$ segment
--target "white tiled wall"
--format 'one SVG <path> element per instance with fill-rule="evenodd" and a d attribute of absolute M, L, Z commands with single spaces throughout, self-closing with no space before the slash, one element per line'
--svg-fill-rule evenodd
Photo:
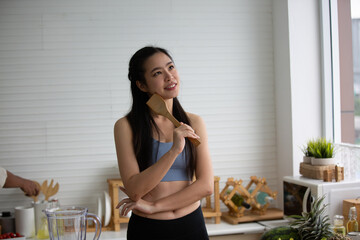
<path fill-rule="evenodd" d="M 264 0 L 253 1 L 247 0 L 217 1 L 213 0 L 185 1 L 176 0 L 130 1 L 100 0 L 28 0 L 24 1 L 0 0 L 0 165 L 17 174 L 40 182 L 52 178 L 60 184 L 60 190 L 57 196 L 62 204 L 86 205 L 94 211 L 97 199 L 107 187 L 106 179 L 119 177 L 113 139 L 113 123 L 128 111 L 131 101 L 127 76 L 127 64 L 132 54 L 141 47 L 150 44 L 166 48 L 172 53 L 180 73 L 182 84 L 180 99 L 185 110 L 201 115 L 207 123 L 210 147 L 215 174 L 221 177 L 222 185 L 229 176 L 246 181 L 253 175 L 267 178 L 270 186 L 276 190 L 276 155 L 272 19 L 272 1 Z M 30 199 L 25 197 L 19 189 L 1 189 L 0 194 L 0 210 L 30 203 Z"/>

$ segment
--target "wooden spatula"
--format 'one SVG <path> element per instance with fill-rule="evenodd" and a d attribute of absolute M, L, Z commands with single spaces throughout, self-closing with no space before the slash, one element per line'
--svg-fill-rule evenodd
<path fill-rule="evenodd" d="M 165 117 L 169 119 L 175 126 L 175 127 L 179 127 L 181 125 L 176 119 L 169 111 L 163 98 L 157 94 L 153 94 L 146 104 L 156 113 Z M 188 139 L 197 147 L 200 143 L 201 142 L 197 139 L 191 138 Z"/>
<path fill-rule="evenodd" d="M 50 197 L 54 195 L 58 192 L 59 188 L 59 184 L 57 182 L 56 184 L 53 188 L 52 184 L 53 186 L 53 179 L 52 179 L 49 186 L 47 184 L 47 180 L 44 181 L 41 187 L 41 189 L 45 197 L 45 201 L 48 201 Z"/>

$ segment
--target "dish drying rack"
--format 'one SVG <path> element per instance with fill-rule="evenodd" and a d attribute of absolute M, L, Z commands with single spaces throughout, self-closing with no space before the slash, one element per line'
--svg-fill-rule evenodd
<path fill-rule="evenodd" d="M 119 210 L 115 208 L 119 202 L 119 188 L 120 186 L 124 187 L 123 182 L 121 179 L 107 179 L 109 191 L 109 193 L 111 200 L 111 216 L 109 224 L 106 226 L 102 226 L 102 231 L 120 231 L 120 224 L 123 223 L 128 223 L 130 218 L 126 217 L 122 217 L 121 218 Z M 89 232 L 93 232 L 95 231 L 95 227 L 88 227 L 87 230 Z"/>

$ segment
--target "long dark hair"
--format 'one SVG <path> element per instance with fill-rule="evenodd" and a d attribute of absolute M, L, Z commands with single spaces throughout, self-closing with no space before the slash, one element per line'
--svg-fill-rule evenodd
<path fill-rule="evenodd" d="M 137 51 L 130 60 L 128 77 L 131 83 L 131 90 L 133 99 L 133 103 L 130 111 L 126 116 L 130 124 L 133 134 L 133 144 L 136 157 L 140 170 L 142 171 L 149 167 L 153 149 L 152 146 L 152 128 L 153 126 L 159 134 L 159 130 L 154 120 L 146 103 L 149 98 L 148 94 L 140 90 L 136 84 L 137 81 L 145 85 L 146 83 L 144 75 L 145 73 L 144 64 L 147 59 L 157 53 L 164 53 L 174 62 L 171 56 L 165 49 L 151 46 L 147 46 Z M 195 161 L 196 155 L 195 148 L 186 137 L 185 153 L 188 160 L 187 169 L 189 175 L 192 179 L 195 169 Z M 190 120 L 176 97 L 173 100 L 173 115 L 178 121 L 183 122 L 191 126 Z"/>

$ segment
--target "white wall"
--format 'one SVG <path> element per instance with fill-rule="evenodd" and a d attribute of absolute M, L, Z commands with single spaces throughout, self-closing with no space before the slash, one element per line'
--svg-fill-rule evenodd
<path fill-rule="evenodd" d="M 221 177 L 222 186 L 228 177 L 246 180 L 253 175 L 266 177 L 271 188 L 278 191 L 276 125 L 274 75 L 273 22 L 272 1 L 264 0 L 260 1 L 236 0 L 223 2 L 215 1 L 164 1 L 66 0 L 62 1 L 29 0 L 25 1 L 0 1 L 0 164 L 16 174 L 42 182 L 51 178 L 60 183 L 60 190 L 57 196 L 62 204 L 84 205 L 94 209 L 96 200 L 107 189 L 106 178 L 119 177 L 113 140 L 112 128 L 115 121 L 126 113 L 130 107 L 129 84 L 126 77 L 128 60 L 133 52 L 147 44 L 153 44 L 170 49 L 179 70 L 183 84 L 180 98 L 185 110 L 201 115 L 207 124 L 211 153 L 215 174 Z M 8 209 L 18 205 L 30 204 L 30 199 L 25 197 L 19 189 L 1 189 L 0 194 L 0 209 Z"/>
<path fill-rule="evenodd" d="M 276 107 L 278 144 L 279 164 L 281 171 L 288 175 L 298 175 L 299 168 L 299 164 L 302 160 L 302 155 L 301 148 L 309 138 L 316 137 L 321 135 L 322 120 L 321 99 L 321 56 L 319 16 L 319 9 L 318 2 L 314 1 L 291 1 L 275 0 L 273 5 L 274 13 L 274 43 L 276 98 Z"/>
<path fill-rule="evenodd" d="M 322 97 L 321 74 L 321 55 L 320 34 L 321 32 L 319 22 L 320 17 L 319 2 L 311 0 L 299 1 L 291 0 L 288 5 L 289 7 L 289 17 L 290 57 L 291 86 L 292 106 L 292 121 L 293 125 L 292 129 L 293 135 L 293 175 L 298 175 L 299 171 L 299 164 L 302 160 L 303 155 L 300 149 L 308 139 L 320 136 L 322 135 Z"/>
<path fill-rule="evenodd" d="M 319 1 L 307 0 L 302 1 L 296 0 L 274 0 L 273 8 L 274 18 L 274 51 L 276 106 L 277 146 L 279 175 L 278 182 L 279 187 L 282 186 L 282 177 L 288 175 L 299 175 L 299 165 L 302 160 L 302 156 L 301 147 L 305 144 L 308 139 L 321 136 L 322 132 L 322 106 L 321 69 L 320 20 Z"/>
<path fill-rule="evenodd" d="M 279 0 L 274 0 L 273 8 L 274 18 L 274 50 L 275 82 L 276 115 L 277 142 L 278 170 L 279 177 L 278 182 L 279 186 L 282 182 L 282 176 L 292 175 L 294 166 L 292 156 L 293 151 L 292 147 L 293 143 L 292 136 L 292 118 L 291 114 L 292 110 L 291 85 L 290 56 L 289 36 L 288 13 L 288 5 L 287 1 Z"/>

